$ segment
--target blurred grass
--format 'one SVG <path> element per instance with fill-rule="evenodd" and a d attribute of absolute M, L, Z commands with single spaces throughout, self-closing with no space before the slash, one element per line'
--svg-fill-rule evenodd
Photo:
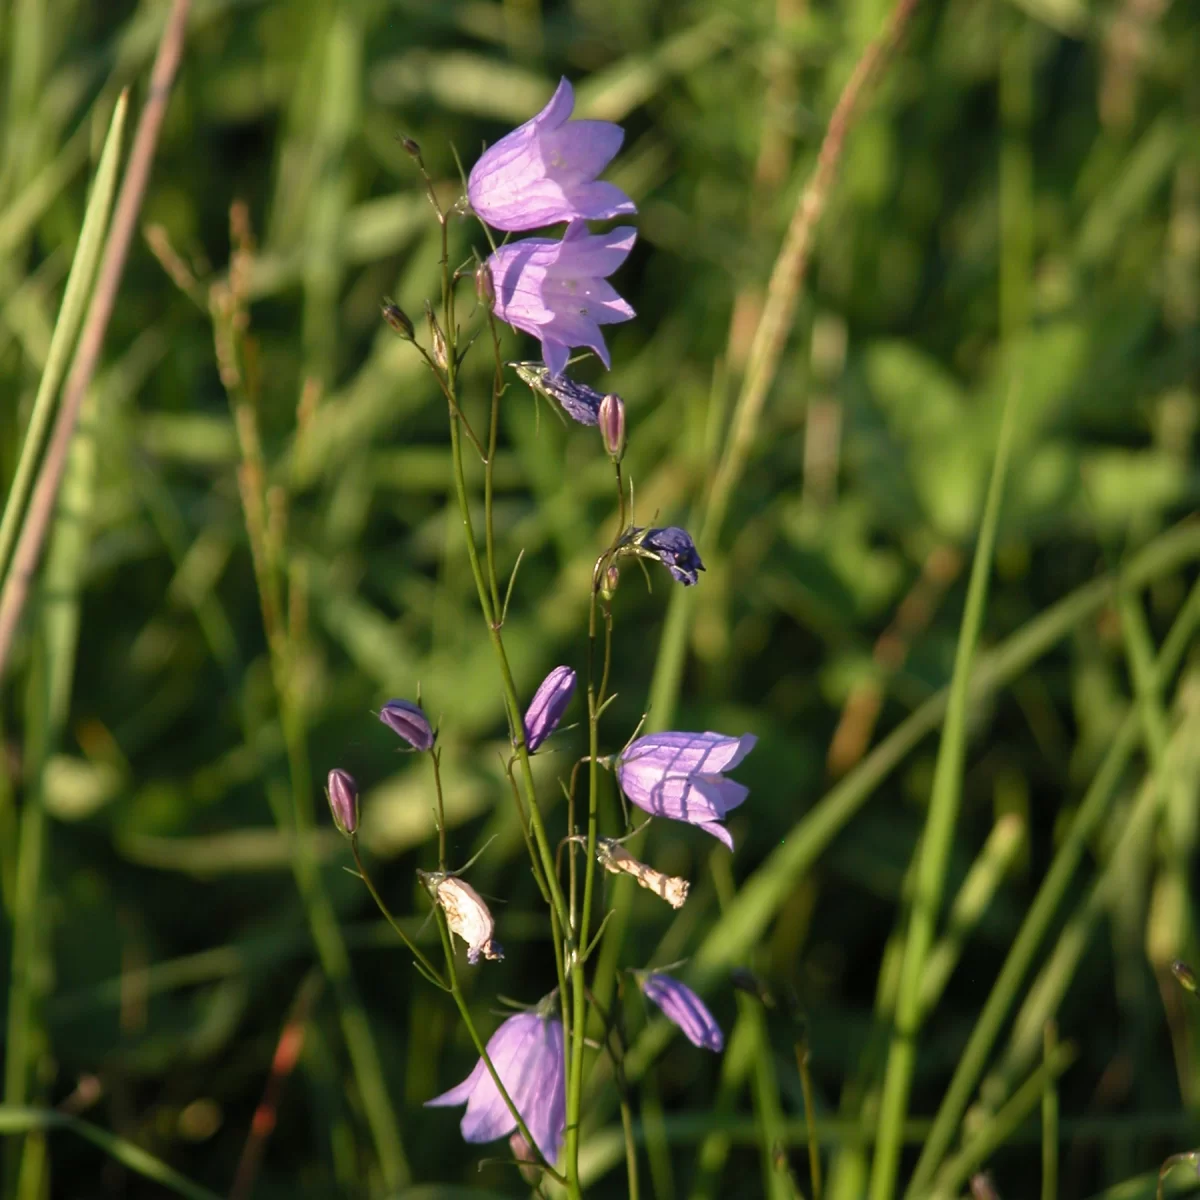
<path fill-rule="evenodd" d="M 6 1104 L 8 1135 L 7 1195 L 39 1154 L 49 1195 L 161 1195 L 145 1155 L 214 1193 L 227 1193 L 287 1014 L 315 956 L 293 873 L 298 844 L 340 927 L 398 1137 L 420 1186 L 387 1192 L 344 1033 L 347 998 L 324 992 L 266 1145 L 256 1196 L 521 1194 L 517 1173 L 462 1147 L 453 1118 L 420 1106 L 470 1065 L 464 1033 L 380 929 L 323 815 L 319 780 L 342 765 L 364 785 L 364 835 L 387 900 L 419 930 L 423 908 L 413 869 L 433 865 L 427 786 L 371 714 L 388 695 L 422 695 L 442 721 L 452 860 L 496 837 L 472 878 L 496 903 L 508 959 L 467 977 L 484 1032 L 498 993 L 533 1001 L 554 981 L 540 910 L 497 760 L 504 717 L 454 518 L 439 396 L 377 316 L 385 293 L 414 315 L 436 287 L 436 232 L 396 133 L 413 135 L 450 200 L 462 161 L 541 105 L 562 72 L 577 82 L 581 112 L 627 126 L 614 176 L 639 202 L 639 247 L 618 281 L 640 317 L 613 330 L 611 385 L 628 401 L 638 522 L 686 521 L 707 511 L 770 271 L 837 96 L 888 6 L 773 0 L 505 0 L 425 5 L 406 0 L 198 0 L 145 207 L 146 241 L 130 259 L 73 479 L 0 703 L 0 851 L 7 985 Z M 694 593 L 627 575 L 618 595 L 612 750 L 632 731 L 647 701 L 668 605 L 684 612 L 674 725 L 759 733 L 731 861 L 694 832 L 651 828 L 641 853 L 694 885 L 679 915 L 616 881 L 605 953 L 633 966 L 682 958 L 730 1036 L 724 1059 L 697 1055 L 630 1004 L 631 1075 L 656 1070 L 640 1119 L 646 1194 L 748 1197 L 810 1189 L 793 1017 L 804 1019 L 829 1200 L 858 1200 L 872 1160 L 900 946 L 967 587 L 956 569 L 973 552 L 1008 383 L 1022 381 L 1012 460 L 965 717 L 961 790 L 938 908 L 898 1167 L 901 1191 L 918 1167 L 952 1196 L 983 1160 L 1006 1200 L 1040 1193 L 1043 1025 L 1058 1025 L 1059 1197 L 1151 1195 L 1162 1159 L 1199 1145 L 1200 1013 L 1168 974 L 1171 958 L 1200 959 L 1195 922 L 1197 523 L 1200 350 L 1200 22 L 1193 7 L 928 0 L 850 132 L 789 339 Z M 64 289 L 117 88 L 140 107 L 162 6 L 14 0 L 0 5 L 0 475 L 11 485 L 70 320 Z M 582 666 L 585 581 L 613 513 L 607 469 L 586 430 L 565 429 L 514 387 L 506 394 L 495 512 L 501 575 L 525 552 L 505 637 L 522 690 L 558 661 Z M 284 675 L 264 633 L 238 480 L 241 444 L 214 356 L 209 288 L 244 285 L 266 505 L 288 632 Z M 614 1098 L 600 1068 L 584 1144 L 594 1195 L 623 1194 Z M 583 743 L 579 730 L 536 766 L 549 823 L 562 829 L 556 777 Z M 769 1011 L 729 987 L 730 968 L 751 967 L 781 1000 Z M 17 867 L 37 847 L 21 829 L 45 811 L 47 852 L 38 890 Z M 232 263 L 232 202 L 244 201 L 255 247 Z M 102 1148 L 49 1129 L 52 1114 L 103 1133 Z M 482 412 L 489 367 L 473 355 L 466 392 Z"/>

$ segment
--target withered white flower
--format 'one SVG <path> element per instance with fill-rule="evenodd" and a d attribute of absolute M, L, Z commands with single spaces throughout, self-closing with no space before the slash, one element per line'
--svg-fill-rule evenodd
<path fill-rule="evenodd" d="M 667 875 L 641 862 L 630 854 L 614 839 L 599 836 L 597 840 L 597 861 L 613 874 L 625 873 L 634 877 L 640 885 L 655 893 L 677 910 L 686 902 L 690 884 L 686 879 Z"/>
<path fill-rule="evenodd" d="M 423 880 L 431 895 L 444 911 L 449 929 L 466 943 L 468 964 L 476 965 L 481 955 L 489 960 L 498 961 L 504 958 L 503 948 L 494 936 L 495 922 L 486 904 L 473 887 L 458 877 L 437 872 L 423 875 Z"/>

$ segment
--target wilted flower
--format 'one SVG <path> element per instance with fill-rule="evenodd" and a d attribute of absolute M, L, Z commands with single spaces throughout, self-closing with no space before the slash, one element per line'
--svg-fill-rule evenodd
<path fill-rule="evenodd" d="M 598 422 L 606 451 L 615 462 L 619 462 L 624 453 L 626 441 L 625 406 L 620 396 L 613 392 L 604 396 L 598 412 Z"/>
<path fill-rule="evenodd" d="M 724 1041 L 721 1029 L 698 995 L 681 982 L 667 975 L 656 973 L 639 973 L 638 978 L 643 992 L 684 1034 L 697 1047 L 717 1052 L 723 1049 Z"/>
<path fill-rule="evenodd" d="M 350 835 L 357 831 L 359 820 L 358 791 L 353 776 L 338 767 L 329 772 L 327 782 L 327 793 L 332 816 L 336 826 L 343 834 Z"/>
<path fill-rule="evenodd" d="M 556 401 L 567 415 L 579 423 L 589 426 L 597 425 L 600 405 L 604 398 L 602 394 L 586 385 L 573 381 L 563 374 L 553 375 L 542 362 L 517 362 L 511 364 L 520 378 L 534 391 Z"/>
<path fill-rule="evenodd" d="M 504 231 L 521 231 L 579 219 L 603 220 L 636 212 L 636 207 L 623 191 L 611 183 L 598 182 L 596 178 L 614 157 L 623 142 L 623 130 L 613 123 L 594 120 L 569 121 L 575 102 L 571 85 L 564 77 L 547 106 L 540 113 L 490 147 L 475 164 L 468 179 L 468 195 L 473 209 L 487 224 Z"/>
<path fill-rule="evenodd" d="M 631 875 L 643 887 L 655 893 L 677 910 L 686 902 L 690 884 L 686 879 L 667 875 L 641 862 L 628 852 L 614 839 L 599 836 L 596 843 L 597 861 L 609 871 L 615 874 L 624 873 Z"/>
<path fill-rule="evenodd" d="M 449 929 L 466 943 L 468 964 L 476 964 L 481 954 L 489 960 L 498 961 L 504 958 L 503 948 L 494 937 L 494 920 L 486 904 L 473 887 L 458 877 L 437 872 L 432 873 L 418 872 L 431 895 L 443 910 Z"/>
<path fill-rule="evenodd" d="M 611 361 L 599 326 L 630 320 L 636 313 L 605 280 L 622 265 L 636 240 L 636 230 L 625 225 L 597 235 L 589 234 L 585 221 L 572 221 L 561 239 L 529 238 L 501 245 L 488 259 L 495 291 L 494 314 L 512 326 L 540 339 L 544 360 L 552 375 L 559 375 L 566 366 L 571 347 L 591 347 L 608 367 Z"/>
<path fill-rule="evenodd" d="M 561 1022 L 532 1011 L 511 1016 L 499 1027 L 486 1044 L 487 1054 L 543 1157 L 553 1165 L 558 1158 L 566 1123 L 564 1035 Z M 515 1120 L 481 1058 L 464 1082 L 428 1102 L 426 1106 L 454 1106 L 466 1102 L 467 1108 L 460 1126 L 465 1141 L 478 1144 L 507 1136 L 517 1128 Z"/>
<path fill-rule="evenodd" d="M 383 706 L 379 714 L 379 719 L 416 750 L 423 751 L 431 749 L 436 738 L 428 719 L 419 705 L 405 700 L 391 699 Z"/>
<path fill-rule="evenodd" d="M 679 527 L 649 528 L 635 538 L 633 543 L 644 557 L 651 557 L 663 564 L 677 581 L 686 586 L 696 585 L 698 577 L 697 572 L 705 569 L 691 537 L 686 531 Z"/>
<path fill-rule="evenodd" d="M 549 673 L 538 688 L 524 716 L 524 737 L 527 750 L 531 753 L 537 750 L 555 730 L 573 694 L 576 683 L 576 671 L 566 666 L 558 666 Z"/>
<path fill-rule="evenodd" d="M 723 772 L 737 766 L 757 742 L 753 734 L 731 737 L 717 733 L 666 732 L 644 736 L 633 741 L 619 757 L 615 769 L 622 790 L 631 802 L 648 813 L 694 824 L 733 848 L 732 836 L 722 823 L 726 814 L 746 800 L 748 787 L 723 777 Z"/>

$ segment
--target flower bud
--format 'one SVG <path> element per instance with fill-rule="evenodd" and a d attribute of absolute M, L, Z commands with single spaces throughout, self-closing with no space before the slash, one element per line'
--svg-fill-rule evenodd
<path fill-rule="evenodd" d="M 327 782 L 327 794 L 331 812 L 334 822 L 339 831 L 348 836 L 352 835 L 357 831 L 359 820 L 358 790 L 354 778 L 347 772 L 338 767 L 329 772 Z"/>
<path fill-rule="evenodd" d="M 405 340 L 414 341 L 414 328 L 410 319 L 392 299 L 384 298 L 381 307 L 383 318 L 396 333 Z"/>
<path fill-rule="evenodd" d="M 419 143 L 414 139 L 406 135 L 400 135 L 398 139 L 404 150 L 415 160 L 419 163 L 422 161 L 422 152 Z"/>
<path fill-rule="evenodd" d="M 1198 983 L 1196 971 L 1188 964 L 1182 960 L 1175 960 L 1171 965 L 1171 970 L 1176 979 L 1184 989 L 1195 994 L 1198 990 Z"/>
<path fill-rule="evenodd" d="M 625 406 L 620 396 L 614 393 L 604 395 L 599 408 L 598 421 L 605 449 L 614 463 L 620 462 L 625 450 L 626 436 Z"/>
<path fill-rule="evenodd" d="M 525 715 L 523 724 L 526 747 L 529 753 L 536 751 L 556 729 L 573 694 L 576 683 L 576 672 L 567 666 L 558 666 L 551 671 L 538 688 Z"/>
<path fill-rule="evenodd" d="M 468 963 L 475 965 L 481 955 L 489 960 L 498 961 L 504 958 L 503 948 L 494 937 L 494 920 L 486 904 L 476 891 L 464 881 L 452 875 L 421 872 L 420 877 L 436 903 L 443 909 L 449 929 L 466 943 Z"/>
<path fill-rule="evenodd" d="M 537 1156 L 522 1134 L 517 1130 L 509 1137 L 509 1147 L 514 1158 L 519 1165 L 522 1176 L 528 1184 L 535 1185 L 539 1182 L 541 1173 Z"/>
<path fill-rule="evenodd" d="M 439 368 L 446 371 L 448 364 L 448 352 L 446 338 L 438 323 L 431 305 L 426 300 L 425 307 L 425 313 L 430 331 L 433 359 Z"/>
<path fill-rule="evenodd" d="M 481 304 L 490 311 L 493 307 L 495 302 L 495 292 L 493 276 L 490 268 L 485 261 L 477 266 L 474 277 L 476 296 Z"/>
<path fill-rule="evenodd" d="M 435 735 L 428 719 L 419 705 L 401 699 L 391 699 L 383 706 L 379 713 L 379 719 L 414 749 L 420 751 L 430 750 L 434 746 Z"/>
<path fill-rule="evenodd" d="M 606 601 L 611 601 L 615 595 L 620 577 L 619 567 L 614 562 L 606 569 L 600 590 L 601 597 Z"/>

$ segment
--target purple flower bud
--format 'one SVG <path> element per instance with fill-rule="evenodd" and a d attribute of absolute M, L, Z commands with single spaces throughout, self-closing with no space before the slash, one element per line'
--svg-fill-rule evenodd
<path fill-rule="evenodd" d="M 385 298 L 381 307 L 383 318 L 398 335 L 408 341 L 414 340 L 414 328 L 410 319 L 396 303 L 390 299 Z"/>
<path fill-rule="evenodd" d="M 681 982 L 663 974 L 652 973 L 639 976 L 639 981 L 645 995 L 674 1023 L 695 1046 L 717 1052 L 723 1050 L 724 1040 L 721 1029 L 698 995 Z"/>
<path fill-rule="evenodd" d="M 614 462 L 619 462 L 623 456 L 626 442 L 625 406 L 620 396 L 610 392 L 602 398 L 598 414 L 598 421 L 605 449 Z"/>
<path fill-rule="evenodd" d="M 611 601 L 614 596 L 618 586 L 620 577 L 619 567 L 614 563 L 606 569 L 600 589 L 601 596 L 607 601 Z"/>
<path fill-rule="evenodd" d="M 422 157 L 421 147 L 416 140 L 406 135 L 399 136 L 400 143 L 405 151 L 419 163 Z"/>
<path fill-rule="evenodd" d="M 383 706 L 379 713 L 379 719 L 414 749 L 420 751 L 427 751 L 434 745 L 435 735 L 428 719 L 419 705 L 405 700 L 391 699 Z"/>
<path fill-rule="evenodd" d="M 343 769 L 335 768 L 329 772 L 327 782 L 327 794 L 331 812 L 335 824 L 339 831 L 348 836 L 354 834 L 358 828 L 359 818 L 358 789 L 353 777 Z"/>
<path fill-rule="evenodd" d="M 561 1147 L 566 1124 L 564 1035 L 561 1021 L 528 1011 L 507 1018 L 490 1038 L 485 1049 L 491 1062 L 544 1159 L 554 1165 Z M 483 1143 L 507 1136 L 515 1130 L 516 1123 L 481 1059 L 463 1083 L 424 1103 L 431 1107 L 467 1105 L 461 1124 L 463 1139 L 471 1143 Z"/>
<path fill-rule="evenodd" d="M 686 531 L 678 527 L 651 528 L 641 533 L 633 543 L 644 557 L 654 558 L 668 568 L 673 578 L 685 586 L 695 585 L 698 578 L 697 572 L 705 569 L 691 537 Z"/>
<path fill-rule="evenodd" d="M 558 666 L 549 673 L 537 690 L 524 717 L 524 737 L 527 750 L 532 753 L 538 749 L 554 731 L 571 699 L 576 683 L 576 672 L 567 666 Z"/>
<path fill-rule="evenodd" d="M 472 168 L 468 181 L 468 196 L 477 215 L 492 227 L 507 231 L 527 230 L 579 219 L 605 220 L 637 211 L 629 197 L 615 185 L 596 180 L 621 146 L 624 131 L 613 123 L 594 120 L 569 121 L 575 103 L 571 84 L 564 77 L 544 110 L 489 148 Z"/>

